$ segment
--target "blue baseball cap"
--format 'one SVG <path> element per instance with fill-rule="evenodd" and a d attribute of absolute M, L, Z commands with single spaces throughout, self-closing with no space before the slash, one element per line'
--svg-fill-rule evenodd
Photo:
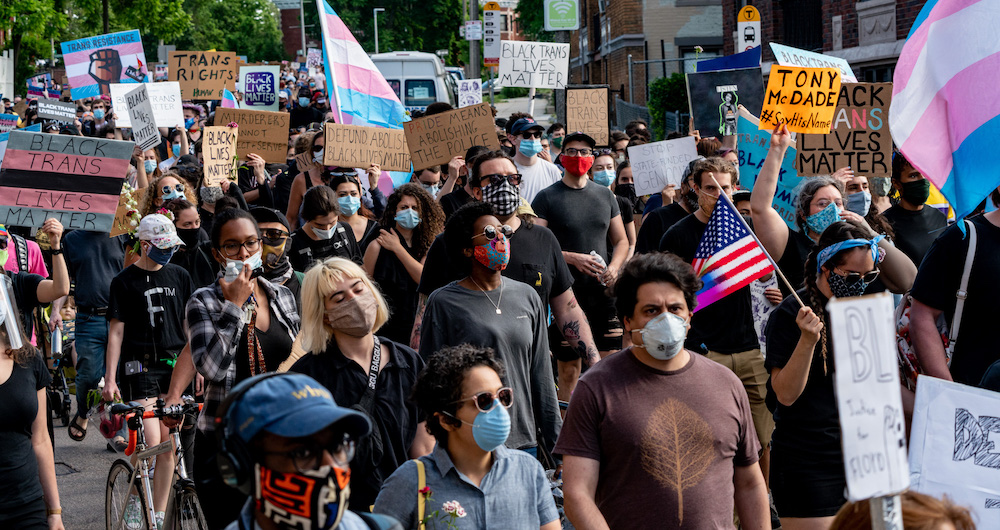
<path fill-rule="evenodd" d="M 246 380 L 232 389 L 234 393 L 252 385 L 228 411 L 230 424 L 238 436 L 248 443 L 262 431 L 289 438 L 298 438 L 312 435 L 333 425 L 357 439 L 370 434 L 372 426 L 367 416 L 355 410 L 338 406 L 329 391 L 321 384 L 307 375 L 294 373 L 285 373 L 278 376 L 259 375 Z"/>
<path fill-rule="evenodd" d="M 544 131 L 544 127 L 531 118 L 520 118 L 512 125 L 510 130 L 512 135 L 518 135 L 526 131 L 533 129 Z"/>

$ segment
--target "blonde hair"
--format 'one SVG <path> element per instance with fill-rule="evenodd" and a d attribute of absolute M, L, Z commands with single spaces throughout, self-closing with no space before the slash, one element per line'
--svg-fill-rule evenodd
<path fill-rule="evenodd" d="M 161 208 L 163 208 L 163 204 L 158 208 L 154 206 L 154 199 L 159 196 L 159 190 L 161 181 L 168 177 L 172 177 L 185 187 L 184 192 L 185 197 L 191 204 L 195 205 L 199 204 L 194 190 L 191 188 L 191 184 L 184 178 L 174 171 L 170 171 L 152 179 L 147 187 L 142 202 L 141 213 L 143 217 L 152 213 L 156 213 Z"/>
<path fill-rule="evenodd" d="M 302 283 L 302 318 L 300 332 L 296 340 L 300 343 L 302 350 L 313 353 L 319 353 L 324 351 L 333 334 L 333 328 L 326 323 L 324 318 L 326 310 L 325 300 L 335 291 L 336 284 L 346 279 L 360 279 L 372 293 L 377 303 L 376 317 L 372 333 L 381 328 L 389 318 L 389 310 L 384 298 L 361 267 L 349 260 L 337 257 L 331 257 L 313 265 L 306 273 Z"/>

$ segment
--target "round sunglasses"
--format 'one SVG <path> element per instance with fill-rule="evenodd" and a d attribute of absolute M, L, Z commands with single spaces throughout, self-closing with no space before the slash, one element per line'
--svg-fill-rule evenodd
<path fill-rule="evenodd" d="M 472 239 L 481 236 L 485 236 L 489 240 L 496 239 L 498 232 L 498 228 L 492 225 L 487 225 L 484 230 L 483 233 L 472 236 Z M 509 225 L 504 225 L 500 227 L 499 232 L 503 234 L 508 239 L 512 236 L 513 230 Z"/>
<path fill-rule="evenodd" d="M 481 412 L 488 412 L 494 408 L 497 402 L 505 408 L 510 408 L 513 403 L 513 390 L 509 387 L 505 387 L 498 390 L 495 394 L 490 392 L 481 392 L 469 397 L 452 402 L 452 404 L 473 400 L 477 408 Z"/>

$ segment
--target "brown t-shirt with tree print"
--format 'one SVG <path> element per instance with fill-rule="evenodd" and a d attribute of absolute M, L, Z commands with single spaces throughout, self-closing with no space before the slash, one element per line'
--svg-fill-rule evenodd
<path fill-rule="evenodd" d="M 555 450 L 557 454 L 589 458 L 600 462 L 600 474 L 596 494 L 596 504 L 612 529 L 652 528 L 713 529 L 733 527 L 734 491 L 734 466 L 748 466 L 757 462 L 760 448 L 753 426 L 747 395 L 741 382 L 729 369 L 693 352 L 690 361 L 679 370 L 668 372 L 653 369 L 637 360 L 630 350 L 624 350 L 605 359 L 583 376 L 574 392 Z"/>

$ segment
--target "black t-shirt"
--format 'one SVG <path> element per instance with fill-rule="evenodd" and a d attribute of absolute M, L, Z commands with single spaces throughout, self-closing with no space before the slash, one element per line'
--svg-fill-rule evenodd
<path fill-rule="evenodd" d="M 6 382 L 0 383 L 0 400 L 2 411 L 0 415 L 0 459 L 0 514 L 15 508 L 21 508 L 30 502 L 42 497 L 43 493 L 38 473 L 38 467 L 31 440 L 32 426 L 38 412 L 37 392 L 49 384 L 51 377 L 40 355 L 35 355 L 28 366 L 21 366 L 15 362 L 10 376 Z"/>
<path fill-rule="evenodd" d="M 71 278 L 75 280 L 74 296 L 77 307 L 98 308 L 108 307 L 111 280 L 122 270 L 125 257 L 125 236 L 109 237 L 108 233 L 91 232 L 82 230 L 74 230 L 63 238 L 64 254 Z"/>
<path fill-rule="evenodd" d="M 348 259 L 359 265 L 363 265 L 362 254 L 351 227 L 348 223 L 338 222 L 333 237 L 327 240 L 314 240 L 305 233 L 306 227 L 302 227 L 293 232 L 290 250 L 288 252 L 290 262 L 294 270 L 304 272 L 316 262 L 331 257 L 340 257 Z"/>
<path fill-rule="evenodd" d="M 523 222 L 510 239 L 510 260 L 506 269 L 501 272 L 503 276 L 530 285 L 536 292 L 543 303 L 548 304 L 551 297 L 561 295 L 573 285 L 574 279 L 562 255 L 558 242 L 552 232 L 546 227 Z M 463 277 L 463 270 L 449 259 L 443 235 L 436 238 L 428 252 L 417 292 L 429 296 L 433 291 Z"/>
<path fill-rule="evenodd" d="M 969 218 L 977 230 L 977 244 L 976 253 L 967 288 L 968 293 L 951 366 L 951 374 L 956 382 L 977 386 L 990 364 L 1000 359 L 995 330 L 987 323 L 1000 297 L 1000 250 L 1000 229 L 981 216 Z M 956 224 L 948 229 L 933 243 L 919 269 L 911 291 L 913 297 L 928 306 L 943 311 L 948 322 L 952 322 L 956 301 L 956 293 L 959 288 L 969 245 L 969 237 L 960 233 L 960 225 Z"/>
<path fill-rule="evenodd" d="M 408 451 L 416 434 L 417 425 L 421 420 L 416 404 L 408 398 L 417 376 L 424 366 L 423 360 L 409 347 L 380 337 L 382 356 L 388 355 L 388 360 L 378 373 L 372 419 L 374 427 L 380 430 L 384 451 L 382 461 L 373 470 L 368 463 L 355 458 L 351 463 L 352 480 L 351 485 L 350 509 L 367 511 L 374 502 L 382 482 L 409 459 Z M 331 341 L 326 351 L 319 354 L 306 354 L 291 367 L 290 371 L 309 375 L 325 386 L 333 395 L 334 400 L 342 407 L 353 407 L 360 402 L 368 386 L 368 366 L 363 368 L 354 361 L 346 358 L 338 349 L 335 341 Z"/>
<path fill-rule="evenodd" d="M 450 193 L 445 195 L 439 199 L 439 203 L 443 211 L 447 220 L 458 208 L 475 200 L 472 196 L 467 193 L 463 186 L 454 190 Z"/>
<path fill-rule="evenodd" d="M 256 374 L 276 370 L 279 365 L 288 358 L 292 348 L 292 339 L 289 335 L 287 328 L 282 324 L 280 320 L 272 315 L 270 321 L 270 325 L 267 331 L 255 330 L 255 336 L 261 348 L 261 355 L 264 361 L 264 370 L 259 370 L 259 360 L 254 351 L 253 358 L 253 364 Z M 250 369 L 251 365 L 248 335 L 249 326 L 244 324 L 234 359 L 236 370 L 236 376 L 235 381 L 242 381 L 251 377 Z"/>
<path fill-rule="evenodd" d="M 637 235 L 636 248 L 636 254 L 654 252 L 659 249 L 659 243 L 663 235 L 675 224 L 690 214 L 677 202 L 658 208 L 649 213 L 641 225 Z"/>
<path fill-rule="evenodd" d="M 196 289 L 212 284 L 216 281 L 220 266 L 211 254 L 211 243 L 208 235 L 203 229 L 199 229 L 198 236 L 198 243 L 190 248 L 182 245 L 172 257 L 170 263 L 177 265 L 189 272 Z"/>
<path fill-rule="evenodd" d="M 373 278 L 391 310 L 390 318 L 379 330 L 379 334 L 397 342 L 408 344 L 414 321 L 418 302 L 418 284 L 412 278 L 396 254 L 382 247 L 376 261 Z M 420 259 L 397 233 L 400 245 L 416 260 Z"/>
<path fill-rule="evenodd" d="M 778 267 L 793 286 L 797 289 L 804 287 L 804 268 L 809 252 L 815 247 L 815 243 L 806 235 L 801 232 L 788 228 L 788 236 L 785 248 L 781 257 L 777 262 Z M 790 293 L 785 284 L 779 281 L 779 287 L 785 297 Z"/>
<path fill-rule="evenodd" d="M 910 211 L 897 204 L 886 210 L 883 214 L 891 225 L 895 234 L 894 241 L 895 245 L 912 260 L 914 264 L 919 266 L 935 239 L 939 237 L 947 226 L 947 217 L 935 208 L 925 205 L 920 211 Z"/>
<path fill-rule="evenodd" d="M 691 317 L 691 328 L 688 333 L 685 346 L 689 350 L 703 353 L 707 350 L 725 354 L 730 354 L 760 348 L 753 325 L 750 286 L 745 287 L 699 310 Z M 688 263 L 692 262 L 707 224 L 701 222 L 694 214 L 690 214 L 665 233 L 660 243 L 659 250 L 673 253 Z"/>
<path fill-rule="evenodd" d="M 107 315 L 108 320 L 116 319 L 124 323 L 124 334 L 121 347 L 120 367 L 129 361 L 139 360 L 147 368 L 157 364 L 166 367 L 165 360 L 175 358 L 188 341 L 184 331 L 185 305 L 194 290 L 194 285 L 188 272 L 179 266 L 169 263 L 156 271 L 147 271 L 135 265 L 131 265 L 116 276 L 111 282 L 111 293 Z"/>
<path fill-rule="evenodd" d="M 311 123 L 323 121 L 323 113 L 319 110 L 311 106 L 299 107 L 293 108 L 290 112 L 290 127 L 294 129 L 301 127 L 308 127 Z"/>
<path fill-rule="evenodd" d="M 826 373 L 819 343 L 815 348 L 805 388 L 797 400 L 790 407 L 778 403 L 769 379 L 767 385 L 769 403 L 777 404 L 774 411 L 775 429 L 772 440 L 775 448 L 800 453 L 807 450 L 810 454 L 825 454 L 837 459 L 841 451 L 839 417 L 834 391 L 834 359 L 831 338 L 827 333 Z M 795 321 L 799 308 L 798 302 L 792 297 L 787 297 L 770 315 L 765 330 L 767 349 L 765 367 L 769 374 L 773 368 L 783 368 L 789 361 L 802 334 Z M 808 299 L 805 289 L 801 289 L 796 292 L 804 301 Z M 829 316 L 824 314 L 825 322 L 829 323 Z"/>
<path fill-rule="evenodd" d="M 31 337 L 33 332 L 33 325 L 34 321 L 32 317 L 34 309 L 41 305 L 37 298 L 37 291 L 38 285 L 45 279 L 41 276 L 36 274 L 21 272 L 13 273 L 7 272 L 8 277 L 11 278 L 12 288 L 21 317 L 25 337 Z"/>

